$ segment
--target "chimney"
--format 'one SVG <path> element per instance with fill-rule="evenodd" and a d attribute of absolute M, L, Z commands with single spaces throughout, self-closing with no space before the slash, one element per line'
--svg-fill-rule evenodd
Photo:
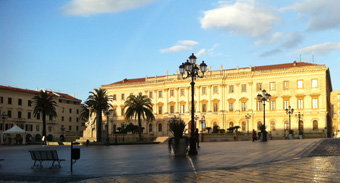
<path fill-rule="evenodd" d="M 293 63 L 293 66 L 297 66 L 297 62 L 295 60 Z"/>
<path fill-rule="evenodd" d="M 75 93 L 73 93 L 73 97 L 75 97 Z"/>

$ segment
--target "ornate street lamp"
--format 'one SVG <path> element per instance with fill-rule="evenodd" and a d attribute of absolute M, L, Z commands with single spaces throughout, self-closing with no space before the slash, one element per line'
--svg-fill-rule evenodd
<path fill-rule="evenodd" d="M 249 136 L 249 120 L 251 117 L 251 116 L 248 112 L 245 116 L 245 117 L 247 120 L 247 133 Z"/>
<path fill-rule="evenodd" d="M 106 114 L 107 118 L 106 128 L 107 136 L 106 141 L 106 145 L 109 145 L 109 135 L 108 131 L 109 125 L 109 116 L 113 111 L 113 109 L 109 109 L 111 110 L 105 110 L 104 113 Z"/>
<path fill-rule="evenodd" d="M 262 140 L 263 141 L 267 141 L 267 135 L 265 121 L 265 102 L 268 101 L 266 102 L 270 101 L 271 95 L 268 93 L 267 93 L 265 89 L 262 91 L 262 95 L 260 94 L 257 95 L 258 101 L 264 102 L 263 103 L 263 115 L 264 127 L 261 132 L 263 137 Z"/>
<path fill-rule="evenodd" d="M 299 114 L 295 114 L 295 117 L 298 118 L 298 134 L 300 135 L 301 134 L 302 136 L 301 126 L 300 128 L 301 124 L 300 125 L 301 121 L 300 119 L 303 118 L 304 115 L 299 112 L 297 113 Z"/>
<path fill-rule="evenodd" d="M 1 115 L 1 119 L 3 120 L 2 129 L 2 131 L 1 144 L 5 143 L 4 142 L 4 136 L 5 126 L 5 122 L 4 124 L 5 118 L 6 120 L 8 116 L 4 111 Z"/>
<path fill-rule="evenodd" d="M 290 105 L 287 110 L 286 108 L 285 111 L 286 109 L 286 114 L 290 115 L 289 116 L 289 133 L 290 135 L 291 127 L 291 115 L 292 115 L 294 111 L 293 107 L 292 109 Z"/>
<path fill-rule="evenodd" d="M 186 62 L 181 64 L 179 67 L 182 78 L 185 79 L 189 77 L 191 77 L 191 82 L 192 98 L 191 117 L 191 129 L 190 146 L 189 155 L 196 155 L 197 153 L 196 144 L 194 136 L 195 131 L 194 120 L 195 110 L 194 101 L 194 88 L 195 82 L 193 81 L 197 78 L 195 77 L 203 78 L 207 68 L 207 66 L 204 62 L 204 61 L 199 65 L 200 67 L 200 69 L 196 63 L 196 57 L 192 52 L 192 54 Z M 200 77 L 199 72 L 200 70 L 202 74 Z M 186 76 L 183 75 L 186 73 Z M 190 63 L 189 61 L 190 59 Z"/>

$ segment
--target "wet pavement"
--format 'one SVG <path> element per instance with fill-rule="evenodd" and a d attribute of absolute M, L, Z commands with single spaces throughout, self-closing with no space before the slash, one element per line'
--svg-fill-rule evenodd
<path fill-rule="evenodd" d="M 0 158 L 5 158 L 0 169 L 0 180 L 7 182 L 12 180 L 30 182 L 121 182 L 243 182 L 340 182 L 340 151 L 337 147 L 340 143 L 340 139 L 306 139 L 302 140 L 276 140 L 265 142 L 253 142 L 249 141 L 202 143 L 197 156 L 175 157 L 168 152 L 167 144 L 141 145 L 115 146 L 78 146 L 81 150 L 81 159 L 74 165 L 72 175 L 70 171 L 70 146 L 0 146 Z M 31 169 L 33 162 L 28 151 L 39 149 L 57 149 L 60 158 L 67 159 L 62 164 L 62 169 L 49 169 L 51 162 L 44 162 L 44 169 Z M 323 151 L 327 151 L 326 156 L 322 156 Z"/>

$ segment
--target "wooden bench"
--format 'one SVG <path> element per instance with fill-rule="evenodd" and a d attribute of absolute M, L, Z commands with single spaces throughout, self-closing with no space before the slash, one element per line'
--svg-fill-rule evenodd
<path fill-rule="evenodd" d="M 30 168 L 41 168 L 43 167 L 42 162 L 45 161 L 52 161 L 52 164 L 50 168 L 59 168 L 61 167 L 60 163 L 61 161 L 65 161 L 65 159 L 60 159 L 59 160 L 58 155 L 56 150 L 38 150 L 34 151 L 29 151 L 31 155 L 31 157 L 34 162 L 33 166 Z M 55 164 L 56 161 L 59 164 Z M 36 163 L 39 162 L 39 164 Z"/>

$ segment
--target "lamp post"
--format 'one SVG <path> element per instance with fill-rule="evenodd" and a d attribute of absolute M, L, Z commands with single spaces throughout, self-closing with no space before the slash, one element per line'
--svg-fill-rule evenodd
<path fill-rule="evenodd" d="M 182 78 L 185 79 L 189 77 L 191 77 L 191 91 L 192 95 L 191 120 L 191 129 L 190 146 L 189 155 L 196 155 L 197 153 L 196 144 L 194 136 L 195 131 L 194 120 L 195 106 L 194 105 L 194 88 L 195 82 L 193 81 L 197 78 L 195 77 L 203 78 L 207 68 L 207 66 L 204 62 L 203 60 L 200 66 L 199 64 L 200 68 L 197 66 L 196 61 L 196 57 L 192 52 L 192 54 L 186 62 L 181 64 L 179 67 Z M 200 77 L 199 72 L 200 70 L 202 74 Z M 186 73 L 186 76 L 183 75 Z M 189 61 L 190 59 L 190 63 Z"/>
<path fill-rule="evenodd" d="M 304 115 L 299 112 L 297 113 L 299 114 L 295 114 L 295 117 L 298 118 L 298 130 L 299 136 L 301 132 L 300 123 L 301 122 L 300 119 L 303 118 Z"/>
<path fill-rule="evenodd" d="M 4 124 L 5 118 L 6 120 L 8 116 L 4 111 L 2 115 L 1 113 L 1 119 L 3 120 L 2 129 L 2 133 L 1 144 L 5 143 L 4 142 L 4 136 L 5 126 L 5 122 Z"/>
<path fill-rule="evenodd" d="M 114 109 L 112 109 L 104 111 L 107 116 L 107 120 L 106 129 L 107 135 L 106 133 L 107 136 L 106 141 L 106 145 L 109 145 L 109 134 L 108 130 L 109 124 L 109 116 L 113 110 Z"/>
<path fill-rule="evenodd" d="M 271 96 L 269 93 L 267 93 L 265 89 L 262 91 L 262 95 L 260 94 L 257 95 L 257 97 L 259 101 L 263 102 L 263 115 L 264 127 L 261 132 L 263 136 L 262 141 L 267 141 L 267 135 L 265 123 L 265 102 L 270 100 Z"/>
<path fill-rule="evenodd" d="M 200 119 L 202 129 L 201 134 L 201 142 L 203 142 L 203 125 L 205 122 L 205 118 L 204 114 L 201 120 Z"/>
<path fill-rule="evenodd" d="M 286 114 L 290 115 L 289 116 L 289 133 L 290 135 L 291 127 L 291 115 L 292 115 L 294 111 L 293 107 L 292 109 L 290 105 L 287 110 L 286 108 L 285 111 L 286 109 Z"/>
<path fill-rule="evenodd" d="M 249 120 L 251 117 L 251 116 L 248 112 L 245 116 L 245 117 L 247 120 L 247 133 L 249 136 Z"/>

